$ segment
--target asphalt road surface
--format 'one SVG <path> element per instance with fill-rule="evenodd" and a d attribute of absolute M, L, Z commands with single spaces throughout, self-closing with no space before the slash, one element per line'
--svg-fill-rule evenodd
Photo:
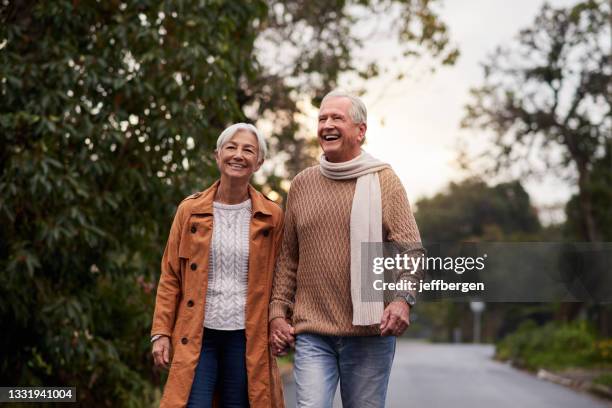
<path fill-rule="evenodd" d="M 612 404 L 585 393 L 580 393 L 562 386 L 538 379 L 534 376 L 515 369 L 506 364 L 492 360 L 493 346 L 483 345 L 432 344 L 416 342 L 398 341 L 388 392 L 386 408 L 442 408 L 446 407 L 461 408 L 611 408 Z M 290 378 L 285 385 L 285 396 L 287 408 L 295 407 L 295 387 Z M 338 389 L 333 408 L 342 407 Z"/>

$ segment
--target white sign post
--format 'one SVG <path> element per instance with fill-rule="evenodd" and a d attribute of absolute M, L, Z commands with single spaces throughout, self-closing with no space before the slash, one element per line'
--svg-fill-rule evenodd
<path fill-rule="evenodd" d="M 473 343 L 481 343 L 481 329 L 482 331 L 481 325 L 482 313 L 486 307 L 485 303 L 481 301 L 470 301 L 470 308 L 473 313 Z"/>

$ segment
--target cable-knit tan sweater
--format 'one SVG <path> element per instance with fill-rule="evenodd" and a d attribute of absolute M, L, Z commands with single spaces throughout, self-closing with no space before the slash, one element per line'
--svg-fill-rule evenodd
<path fill-rule="evenodd" d="M 378 326 L 352 326 L 352 305 L 350 291 L 350 213 L 357 180 L 333 180 L 322 176 L 318 165 L 303 171 L 294 178 L 288 196 L 285 217 L 285 228 L 282 246 L 276 268 L 269 314 L 269 320 L 279 317 L 290 317 L 297 333 L 313 333 L 325 335 L 348 336 L 376 335 L 380 333 Z M 391 168 L 378 172 L 381 186 L 383 237 L 384 242 L 421 243 L 420 235 L 404 189 L 398 177 Z M 422 278 L 422 270 L 412 275 L 405 275 L 400 278 L 417 281 Z"/>

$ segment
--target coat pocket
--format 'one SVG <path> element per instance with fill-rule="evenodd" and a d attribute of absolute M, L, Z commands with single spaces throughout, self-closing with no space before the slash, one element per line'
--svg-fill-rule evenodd
<path fill-rule="evenodd" d="M 185 259 L 192 259 L 196 253 L 200 251 L 210 242 L 210 238 L 212 234 L 212 217 L 192 215 L 184 226 L 182 231 L 181 238 L 179 245 L 179 257 Z"/>

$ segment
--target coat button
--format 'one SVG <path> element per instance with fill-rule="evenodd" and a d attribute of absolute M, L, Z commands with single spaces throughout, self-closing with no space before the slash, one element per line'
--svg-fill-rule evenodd
<path fill-rule="evenodd" d="M 263 231 L 263 233 L 264 237 L 268 237 L 269 235 L 269 230 L 267 229 Z"/>
<path fill-rule="evenodd" d="M 184 336 L 181 340 L 182 345 L 183 344 L 187 344 L 188 343 L 188 339 L 185 337 Z"/>
<path fill-rule="evenodd" d="M 194 305 L 194 304 L 193 300 L 189 300 L 187 303 L 188 308 L 189 307 L 193 307 Z"/>
<path fill-rule="evenodd" d="M 195 225 L 192 225 L 191 228 L 191 233 L 196 233 L 197 229 Z"/>
<path fill-rule="evenodd" d="M 190 266 L 191 270 L 195 270 L 194 271 L 197 269 L 197 265 L 196 263 L 192 263 Z"/>

